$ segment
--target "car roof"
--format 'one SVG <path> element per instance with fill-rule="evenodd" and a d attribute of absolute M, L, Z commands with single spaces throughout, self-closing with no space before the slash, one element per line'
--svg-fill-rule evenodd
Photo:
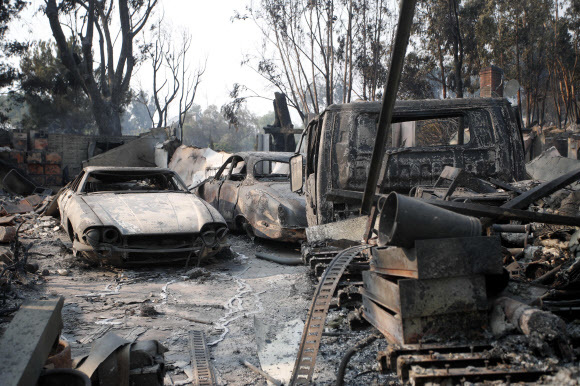
<path fill-rule="evenodd" d="M 83 169 L 86 173 L 93 172 L 111 171 L 115 171 L 124 172 L 122 171 L 131 172 L 169 172 L 174 173 L 173 171 L 167 168 L 153 167 L 124 167 L 102 166 L 88 166 Z"/>
<path fill-rule="evenodd" d="M 454 98 L 445 100 L 437 99 L 413 100 L 397 100 L 395 106 L 395 114 L 400 114 L 406 112 L 419 112 L 436 111 L 444 109 L 449 110 L 454 110 L 475 109 L 506 105 L 510 105 L 510 102 L 505 98 Z M 373 102 L 359 101 L 343 104 L 333 104 L 327 107 L 324 111 L 346 111 L 369 112 L 373 113 L 381 110 L 382 106 L 382 102 L 377 101 Z"/>
<path fill-rule="evenodd" d="M 232 155 L 241 157 L 245 160 L 252 159 L 256 161 L 256 162 L 263 159 L 270 160 L 288 162 L 289 158 L 290 158 L 296 154 L 292 152 L 279 152 L 257 151 L 250 152 L 239 152 Z"/>

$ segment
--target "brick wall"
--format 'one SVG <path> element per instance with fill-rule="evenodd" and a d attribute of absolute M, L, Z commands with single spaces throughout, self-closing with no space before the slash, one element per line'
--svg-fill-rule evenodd
<path fill-rule="evenodd" d="M 61 166 L 63 170 L 68 167 L 68 173 L 69 179 L 74 178 L 82 169 L 82 162 L 88 159 L 89 149 L 91 142 L 126 142 L 139 137 L 134 136 L 118 137 L 96 136 L 90 136 L 63 134 L 48 134 L 48 151 L 60 154 L 62 159 Z"/>
<path fill-rule="evenodd" d="M 8 162 L 27 174 L 36 185 L 45 187 L 58 188 L 76 176 L 82 169 L 82 163 L 89 158 L 89 147 L 96 142 L 111 143 L 128 142 L 138 137 L 134 136 L 120 137 L 92 136 L 61 134 L 44 134 L 33 130 L 29 132 L 12 132 L 12 149 L 1 153 L 0 158 Z"/>

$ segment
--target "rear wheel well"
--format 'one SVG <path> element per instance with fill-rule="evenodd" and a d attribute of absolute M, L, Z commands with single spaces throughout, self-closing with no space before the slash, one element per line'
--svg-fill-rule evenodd
<path fill-rule="evenodd" d="M 256 238 L 253 227 L 247 219 L 241 215 L 235 218 L 236 230 L 243 232 L 244 232 L 253 240 Z"/>
<path fill-rule="evenodd" d="M 246 218 L 244 216 L 240 215 L 238 215 L 235 219 L 234 223 L 236 230 L 243 230 L 243 224 L 246 222 L 248 222 Z"/>

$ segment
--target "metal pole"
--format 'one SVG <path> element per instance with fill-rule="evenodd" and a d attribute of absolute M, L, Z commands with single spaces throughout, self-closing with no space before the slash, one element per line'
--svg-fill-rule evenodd
<path fill-rule="evenodd" d="M 377 185 L 380 173 L 384 175 L 383 168 L 387 167 L 382 163 L 385 152 L 385 148 L 388 136 L 388 132 L 391 122 L 400 79 L 411 30 L 415 7 L 416 0 L 401 0 L 400 14 L 392 53 L 391 57 L 387 82 L 385 86 L 383 103 L 379 118 L 376 139 L 369 169 L 369 174 L 366 185 L 362 203 L 361 214 L 371 214 L 371 210 L 373 203 L 373 198 L 378 189 Z M 374 218 L 372 224 L 374 227 Z"/>

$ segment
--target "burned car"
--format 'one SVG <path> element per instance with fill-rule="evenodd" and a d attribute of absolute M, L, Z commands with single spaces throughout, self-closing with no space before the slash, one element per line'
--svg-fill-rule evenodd
<path fill-rule="evenodd" d="M 190 260 L 197 263 L 202 259 L 216 253 L 219 249 L 228 231 L 225 221 L 218 211 L 190 192 L 176 173 L 168 169 L 140 167 L 86 167 L 61 193 L 58 202 L 62 225 L 73 243 L 73 251 L 79 252 L 92 261 L 106 260 L 110 264 L 121 265 L 130 263 L 159 262 L 167 263 L 178 260 Z"/>
<path fill-rule="evenodd" d="M 305 238 L 306 218 L 304 197 L 290 191 L 289 172 L 289 160 L 293 153 L 277 152 L 241 152 L 232 156 L 223 164 L 214 177 L 209 178 L 192 189 L 196 193 L 220 212 L 232 230 L 245 230 L 250 236 L 285 241 L 296 242 Z"/>

